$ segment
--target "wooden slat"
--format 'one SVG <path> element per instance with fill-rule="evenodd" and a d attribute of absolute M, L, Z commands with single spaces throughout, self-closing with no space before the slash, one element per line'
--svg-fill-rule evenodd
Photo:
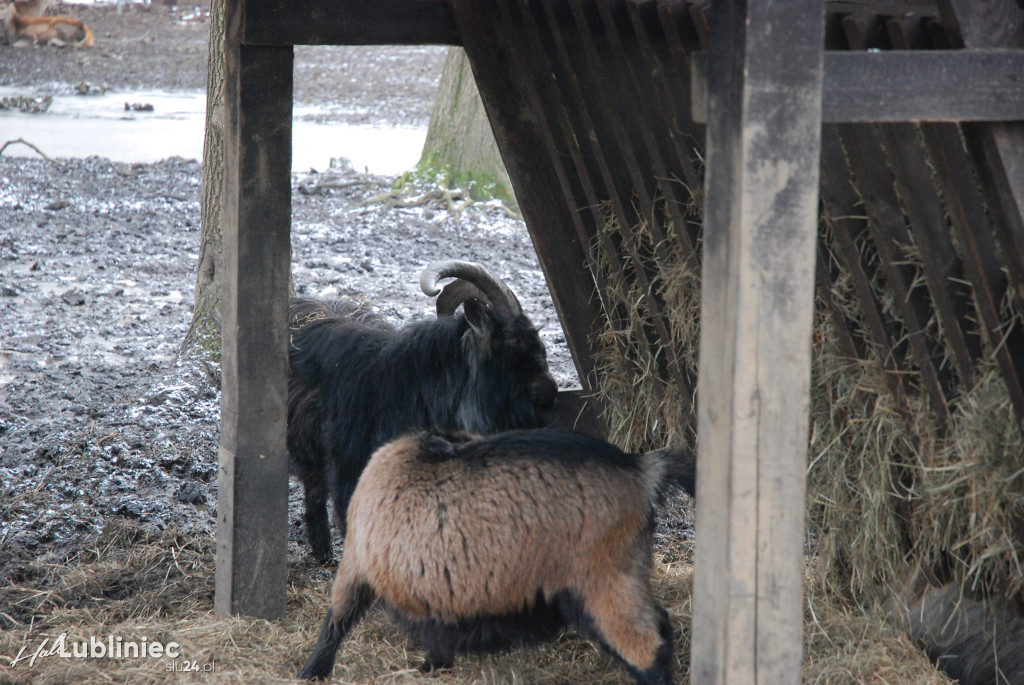
<path fill-rule="evenodd" d="M 251 45 L 384 45 L 461 44 L 461 38 L 456 26 L 450 3 L 446 0 L 334 0 L 328 3 L 317 0 L 244 0 L 245 9 L 242 42 Z"/>
<path fill-rule="evenodd" d="M 932 180 L 932 174 L 920 143 L 917 129 L 912 124 L 889 124 L 881 127 L 879 132 L 886 149 L 903 209 L 910 222 L 914 246 L 919 254 L 925 279 L 941 332 L 948 346 L 962 388 L 969 389 L 974 383 L 974 365 L 981 355 L 980 342 L 971 322 L 973 312 L 970 300 L 962 293 L 963 272 L 948 230 L 942 205 Z M 947 377 L 942 380 L 944 390 L 950 398 L 956 393 L 954 379 Z M 941 353 L 936 351 L 933 355 L 941 366 Z"/>
<path fill-rule="evenodd" d="M 837 258 L 851 278 L 867 331 L 868 343 L 874 347 L 877 362 L 885 372 L 884 377 L 903 421 L 913 427 L 914 417 L 910 407 L 903 369 L 907 363 L 906 345 L 895 343 L 903 331 L 897 323 L 888 319 L 870 284 L 880 262 L 867 239 L 868 225 L 866 217 L 859 215 L 863 212 L 842 148 L 836 124 L 825 124 L 822 133 L 822 194 L 832 228 L 831 237 Z M 904 551 L 909 551 L 907 528 L 913 520 L 910 493 L 918 464 L 906 465 L 894 459 L 890 467 L 891 481 L 899 490 L 894 505 L 899 515 L 898 519 L 904 528 L 900 541 Z M 916 431 L 910 430 L 911 440 L 916 440 Z M 871 360 L 865 354 L 860 358 Z"/>
<path fill-rule="evenodd" d="M 607 269 L 594 264 L 590 256 L 586 256 L 609 324 L 613 330 L 625 330 L 627 314 L 620 302 L 610 295 L 610 288 L 626 288 L 625 273 L 618 247 L 604 227 L 607 218 L 604 212 L 603 197 L 596 189 L 604 172 L 599 148 L 593 153 L 583 151 L 583 140 L 589 146 L 597 139 L 559 31 L 542 29 L 539 24 L 545 20 L 535 15 L 543 13 L 537 6 L 523 1 L 516 12 L 514 0 L 500 0 L 498 4 L 505 33 L 513 43 L 511 68 L 524 79 L 531 104 L 545 130 L 547 152 L 565 190 L 570 207 L 579 208 L 572 215 L 580 243 L 586 245 L 599 244 L 607 261 Z M 603 324 L 598 318 L 589 330 L 567 330 L 567 337 L 594 342 L 593 330 Z M 633 352 L 619 336 L 615 338 L 619 353 L 628 359 Z M 549 249 L 559 249 L 553 243 Z M 567 156 L 572 165 L 564 162 Z"/>
<path fill-rule="evenodd" d="M 662 88 L 642 61 L 641 40 L 636 28 L 644 29 L 642 22 L 638 25 L 624 3 L 599 2 L 598 6 L 610 50 L 604 59 L 625 64 L 629 75 L 619 99 L 625 101 L 637 132 L 644 145 L 656 186 L 663 194 L 667 212 L 676 226 L 685 227 L 684 213 L 687 198 L 679 192 L 683 190 L 670 180 L 670 153 L 672 138 L 669 129 L 672 113 Z M 655 245 L 656 255 L 663 265 L 669 261 L 670 248 L 661 225 L 663 220 L 655 203 L 645 210 Z M 683 250 L 694 255 L 696 248 L 688 234 L 682 233 L 675 239 L 683 241 Z"/>
<path fill-rule="evenodd" d="M 924 240 L 920 244 L 913 242 L 904 214 L 920 219 L 924 194 L 914 197 L 913 192 L 931 191 L 930 174 L 926 162 L 920 155 L 916 132 L 911 124 L 900 123 L 887 125 L 845 125 L 838 128 L 847 145 L 847 156 L 869 218 L 869 230 L 882 261 L 888 283 L 898 305 L 924 388 L 928 394 L 941 429 L 949 428 L 949 399 L 956 394 L 956 383 L 950 366 L 944 363 L 945 349 L 936 337 L 942 329 L 930 326 L 930 320 L 937 308 L 931 293 L 946 294 L 945 284 L 936 282 L 936 289 L 921 288 L 918 283 L 919 267 L 915 264 L 906 264 L 909 249 L 916 248 L 921 256 L 931 255 L 928 230 L 918 232 Z M 865 50 L 867 38 L 861 22 L 844 22 L 845 37 L 851 50 Z M 942 224 L 935 233 L 944 228 L 944 218 L 940 212 L 929 218 Z M 952 311 L 949 323 L 959 326 Z M 898 189 L 904 192 L 903 202 L 897 195 Z M 908 176 L 908 172 L 918 172 L 920 177 Z M 915 158 L 920 160 L 919 167 L 913 168 Z M 884 173 L 887 168 L 893 176 Z M 883 148 L 882 141 L 890 144 Z"/>
<path fill-rule="evenodd" d="M 521 2 L 525 24 L 536 46 L 542 42 L 541 34 L 549 36 L 556 56 L 547 63 L 560 86 L 541 107 L 560 110 L 559 100 L 565 102 L 567 116 L 562 119 L 563 135 L 570 147 L 580 146 L 579 156 L 573 151 L 574 162 L 591 180 L 596 202 L 589 204 L 594 221 L 594 234 L 614 274 L 611 278 L 618 284 L 628 286 L 631 279 L 635 279 L 643 305 L 651 315 L 651 324 L 640 328 L 642 343 L 652 350 L 658 350 L 669 337 L 668 329 L 651 281 L 639 252 L 633 230 L 641 215 L 636 212 L 631 201 L 634 182 L 653 183 L 653 179 L 640 179 L 637 165 L 628 166 L 622 154 L 623 148 L 614 144 L 612 136 L 617 115 L 606 106 L 607 98 L 587 96 L 607 87 L 606 78 L 594 76 L 602 73 L 600 60 L 593 46 L 593 37 L 578 24 L 579 13 L 575 7 L 572 12 L 562 4 Z M 664 355 L 656 357 L 658 379 L 671 378 L 678 384 L 683 385 L 678 368 L 667 364 Z M 612 213 L 619 225 L 617 237 L 606 229 L 607 217 L 603 216 L 604 203 L 610 204 Z M 542 30 L 536 16 L 542 11 L 546 22 Z M 619 131 L 617 139 L 622 142 L 623 134 Z M 631 359 L 630 350 L 622 350 Z M 658 385 L 651 388 L 658 393 Z"/>
<path fill-rule="evenodd" d="M 897 190 L 908 218 L 924 269 L 924 273 L 944 338 L 951 353 L 960 381 L 960 387 L 965 390 L 974 385 L 974 366 L 981 357 L 980 337 L 973 322 L 973 301 L 963 287 L 963 270 L 948 228 L 942 201 L 933 179 L 933 172 L 922 145 L 918 126 L 910 124 L 890 124 L 879 128 L 894 175 Z M 907 20 L 891 20 L 886 24 L 890 39 L 898 49 L 914 48 Z M 927 123 L 919 126 L 935 126 Z"/>
<path fill-rule="evenodd" d="M 669 21 L 676 30 L 681 19 L 673 15 L 671 8 L 676 5 L 658 4 L 641 0 L 632 0 L 628 6 L 631 17 L 647 67 L 653 75 L 658 100 L 664 116 L 672 115 L 666 123 L 671 126 L 670 145 L 680 177 L 668 179 L 663 185 L 679 184 L 683 187 L 678 191 L 688 202 L 691 195 L 699 201 L 703 179 L 697 164 L 705 135 L 704 127 L 696 125 L 691 118 L 689 78 L 689 60 L 679 63 L 672 57 L 662 21 Z M 683 217 L 683 223 L 678 225 L 676 232 L 686 249 L 692 249 L 695 256 L 701 227 L 698 213 Z"/>
<path fill-rule="evenodd" d="M 219 615 L 241 614 L 271 619 L 282 617 L 285 609 L 287 569 L 288 476 L 285 437 L 286 429 L 288 358 L 288 296 L 290 265 L 290 192 L 293 48 L 240 46 L 240 1 L 228 0 L 226 13 L 226 61 L 222 251 L 224 268 L 221 426 L 218 486 L 215 612 Z"/>
<path fill-rule="evenodd" d="M 875 350 L 875 356 L 885 372 L 886 382 L 904 418 L 909 422 L 911 417 L 901 369 L 906 359 L 905 350 L 895 342 L 902 336 L 901 330 L 886 317 L 871 285 L 878 262 L 863 254 L 859 246 L 867 240 L 867 223 L 845 158 L 836 124 L 825 124 L 822 134 L 822 194 L 827 214 L 831 219 L 833 244 L 838 258 L 851 279 L 863 319 L 867 341 Z"/>
<path fill-rule="evenodd" d="M 1004 327 L 1001 314 L 1001 304 L 1007 289 L 1007 280 L 1001 264 L 982 196 L 969 170 L 971 166 L 959 132 L 954 125 L 935 124 L 922 127 L 922 133 L 947 209 L 958 245 L 964 256 L 964 271 L 971 286 L 976 309 L 1019 417 L 1024 417 L 1024 335 L 1020 326 Z"/>
<path fill-rule="evenodd" d="M 978 162 L 978 173 L 991 211 L 998 216 L 995 227 L 1005 267 L 1018 297 L 1024 300 L 1024 122 L 1022 116 L 1012 123 L 999 123 L 986 126 L 968 125 L 962 126 L 965 140 L 972 155 Z M 972 49 L 986 48 L 1024 49 L 1024 9 L 1014 0 L 982 0 L 967 2 L 960 0 L 943 0 L 940 4 L 942 16 L 956 44 Z"/>
<path fill-rule="evenodd" d="M 836 301 L 834 294 L 835 280 L 841 276 L 841 266 L 826 247 L 823 242 L 819 241 L 816 269 L 817 273 L 817 284 L 824 299 L 827 302 L 835 333 L 836 346 L 841 356 L 845 357 L 852 363 L 863 356 L 864 352 L 858 340 L 853 334 L 853 325 L 840 303 Z"/>
<path fill-rule="evenodd" d="M 670 110 L 658 108 L 650 73 L 637 63 L 641 60 L 637 38 L 623 2 L 611 2 L 604 0 L 597 3 L 608 47 L 601 63 L 625 65 L 627 71 L 619 76 L 620 89 L 617 100 L 623 107 L 634 134 L 634 143 L 628 147 L 635 150 L 638 167 L 634 172 L 634 186 L 641 187 L 651 184 L 651 193 L 662 190 L 669 215 L 677 226 L 683 226 L 684 202 L 677 197 L 664 154 L 670 147 L 666 130 Z M 651 282 L 655 309 L 650 310 L 652 315 L 662 318 L 665 337 L 661 338 L 659 347 L 667 354 L 669 378 L 676 384 L 680 397 L 686 398 L 682 411 L 684 416 L 692 416 L 689 398 L 693 396 L 695 381 L 679 348 L 671 343 L 671 333 L 666 305 L 658 290 L 653 287 L 659 275 L 656 271 L 647 275 Z M 671 247 L 662 226 L 663 219 L 660 205 L 642 189 L 638 193 L 641 204 L 640 213 L 644 215 L 653 246 L 653 255 L 663 266 L 671 262 Z M 683 234 L 675 239 L 684 241 L 683 250 L 695 255 L 695 245 L 690 243 L 687 235 Z M 644 144 L 636 145 L 637 136 Z"/>
<path fill-rule="evenodd" d="M 936 0 L 829 0 L 827 6 L 829 13 L 863 12 L 878 15 L 888 15 L 899 16 L 911 12 L 928 15 L 936 15 L 938 11 L 936 7 Z"/>
<path fill-rule="evenodd" d="M 955 51 L 892 51 L 860 52 L 826 51 L 822 120 L 831 123 L 934 121 L 1003 121 L 1024 120 L 1024 90 L 1020 83 L 1024 68 L 1024 51 L 979 49 Z M 693 117 L 695 121 L 705 122 L 707 114 L 706 55 L 699 53 L 695 56 L 693 70 Z"/>
<path fill-rule="evenodd" d="M 796 684 L 801 680 L 803 531 L 818 201 L 824 4 L 816 0 L 796 0 L 786 3 L 712 3 L 706 174 L 706 190 L 699 390 L 697 552 L 693 599 L 692 683 Z"/>
<path fill-rule="evenodd" d="M 865 210 L 869 219 L 868 226 L 872 241 L 879 254 L 889 287 L 893 292 L 919 372 L 921 384 L 928 395 L 937 418 L 943 428 L 948 427 L 949 411 L 942 375 L 940 350 L 928 332 L 928 320 L 931 314 L 930 299 L 924 289 L 914 287 L 915 267 L 907 264 L 903 249 L 910 245 L 909 235 L 901 209 L 888 174 L 878 174 L 879 166 L 885 164 L 885 156 L 872 127 L 860 123 L 840 126 L 840 132 Z"/>

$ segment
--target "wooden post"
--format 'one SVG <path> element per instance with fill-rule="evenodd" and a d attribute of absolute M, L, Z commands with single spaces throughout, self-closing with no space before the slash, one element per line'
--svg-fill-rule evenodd
<path fill-rule="evenodd" d="M 287 316 L 290 263 L 290 188 L 293 48 L 244 46 L 241 20 L 243 0 L 228 0 L 226 9 L 225 161 L 223 199 L 223 339 L 220 462 L 218 486 L 215 612 L 221 616 L 231 613 L 266 618 L 283 617 L 286 597 L 288 476 L 285 439 L 287 410 L 288 337 Z"/>
<path fill-rule="evenodd" d="M 825 4 L 815 0 L 774 3 L 751 0 L 711 3 L 702 316 L 698 394 L 697 554 L 693 598 L 692 683 L 798 683 L 802 677 L 802 577 L 806 463 L 818 193 Z"/>

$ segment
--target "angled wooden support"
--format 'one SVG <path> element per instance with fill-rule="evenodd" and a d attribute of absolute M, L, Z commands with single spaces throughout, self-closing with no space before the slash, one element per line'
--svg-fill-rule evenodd
<path fill-rule="evenodd" d="M 290 188 L 293 54 L 292 47 L 255 47 L 242 45 L 241 20 L 243 0 L 228 0 L 226 11 L 226 38 L 225 131 L 222 244 L 224 267 L 221 433 L 218 485 L 215 613 L 271 618 L 283 617 L 286 597 L 288 473 L 285 441 L 287 404 L 288 344 L 287 312 L 290 263 Z"/>
<path fill-rule="evenodd" d="M 692 683 L 740 683 L 771 685 L 800 682 L 802 655 L 802 574 L 804 531 L 805 474 L 808 445 L 810 367 L 817 227 L 825 3 L 815 0 L 785 2 L 719 2 L 711 3 L 702 314 L 700 349 L 696 565 L 693 598 Z"/>
<path fill-rule="evenodd" d="M 484 2 L 477 0 L 453 0 L 457 26 L 462 30 L 464 46 L 477 82 L 489 86 L 480 88 L 480 94 L 532 239 L 537 250 L 556 310 L 567 334 L 567 343 L 576 365 L 584 392 L 590 394 L 596 390 L 597 341 L 572 332 L 590 331 L 602 314 L 595 278 L 587 267 L 588 237 L 582 214 L 574 209 L 586 203 L 576 201 L 580 172 L 567 169 L 569 161 L 559 151 L 558 124 L 543 106 L 543 95 L 550 84 L 550 66 L 546 78 L 532 78 L 538 65 L 548 64 L 544 55 L 538 55 L 533 62 L 523 52 L 522 22 L 508 22 L 515 0 Z M 547 153 L 547 158 L 537 158 L 540 151 Z"/>

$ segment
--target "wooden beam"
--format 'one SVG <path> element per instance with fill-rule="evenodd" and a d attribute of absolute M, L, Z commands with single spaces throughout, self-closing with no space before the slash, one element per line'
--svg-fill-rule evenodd
<path fill-rule="evenodd" d="M 450 2 L 446 0 L 337 0 L 327 3 L 317 0 L 245 0 L 243 43 L 251 45 L 413 45 L 434 44 L 461 45 Z"/>
<path fill-rule="evenodd" d="M 771 685 L 800 682 L 802 657 L 802 594 L 806 457 L 808 448 L 809 398 L 817 225 L 825 5 L 817 0 L 782 2 L 715 2 L 710 6 L 709 96 L 701 338 L 700 347 L 696 564 L 693 600 L 692 683 L 736 683 Z"/>
<path fill-rule="evenodd" d="M 574 197 L 575 176 L 567 171 L 559 158 L 558 139 L 540 100 L 539 80 L 533 80 L 515 41 L 509 39 L 510 30 L 503 22 L 503 11 L 510 11 L 502 3 L 453 0 L 458 25 L 465 28 L 465 48 L 500 151 L 533 241 L 585 393 L 595 392 L 598 344 L 590 334 L 602 314 L 594 277 L 587 267 L 589 246 Z M 538 151 L 547 151 L 548 160 L 538 159 Z"/>
<path fill-rule="evenodd" d="M 971 50 L 899 50 L 872 52 L 848 51 L 829 51 L 825 53 L 825 71 L 822 101 L 822 120 L 827 123 L 906 122 L 913 121 L 1007 121 L 1024 120 L 1024 89 L 1021 85 L 1021 76 L 1024 72 L 1024 50 L 975 49 Z M 707 122 L 707 106 L 706 53 L 696 53 L 693 64 L 693 117 L 696 122 Z"/>
<path fill-rule="evenodd" d="M 288 473 L 285 439 L 287 415 L 288 335 L 288 290 L 290 267 L 290 190 L 293 48 L 249 47 L 240 44 L 241 0 L 228 0 L 226 12 L 226 57 L 223 212 L 223 334 L 220 459 L 218 485 L 215 614 L 241 614 L 271 619 L 284 616 L 287 570 Z"/>

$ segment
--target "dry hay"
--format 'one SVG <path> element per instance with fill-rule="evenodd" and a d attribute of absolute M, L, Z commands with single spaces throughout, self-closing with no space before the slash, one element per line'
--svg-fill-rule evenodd
<path fill-rule="evenodd" d="M 956 578 L 972 589 L 1021 597 L 1024 581 L 1021 559 L 1024 548 L 1024 440 L 989 345 L 974 386 L 950 403 L 951 429 L 943 436 L 913 370 L 902 370 L 906 396 L 897 401 L 880 359 L 853 360 L 839 353 L 827 296 L 854 324 L 863 319 L 850 281 L 840 276 L 829 293 L 819 292 L 815 319 L 810 461 L 808 472 L 808 546 L 815 552 L 817 581 L 838 597 L 867 607 L 898 594 L 911 568 L 923 564 L 935 569 L 937 583 Z M 630 451 L 694 442 L 693 397 L 681 400 L 659 372 L 657 359 L 665 354 L 663 340 L 651 340 L 651 316 L 634 272 L 644 269 L 663 308 L 672 346 L 681 352 L 695 379 L 699 334 L 700 282 L 698 262 L 672 245 L 668 260 L 655 258 L 650 229 L 643 219 L 627 233 L 609 216 L 603 237 L 591 246 L 591 265 L 607 284 L 606 297 L 618 319 L 597 334 L 601 351 L 598 382 L 612 441 Z M 872 271 L 874 296 L 887 317 L 900 321 L 900 309 L 879 268 Z M 625 245 L 631 236 L 649 258 L 638 264 L 620 251 L 626 276 L 612 268 L 606 245 Z M 1023 325 L 1010 300 L 1003 305 L 1006 326 Z M 813 677 L 812 682 L 853 682 L 842 675 Z M 942 340 L 935 316 L 927 324 L 928 333 Z M 905 248 L 906 263 L 915 263 L 914 246 Z M 860 245 L 867 261 L 878 260 L 867 245 Z M 674 230 L 669 220 L 663 220 L 666 235 Z M 919 271 L 913 287 L 925 287 Z M 927 682 L 895 678 L 886 682 Z M 831 227 L 825 222 L 826 241 Z"/>
<path fill-rule="evenodd" d="M 92 548 L 66 564 L 29 569 L 39 573 L 29 582 L 0 587 L 0 606 L 12 608 L 24 622 L 9 615 L 0 634 L 0 684 L 131 683 L 187 682 L 262 683 L 296 682 L 293 677 L 307 659 L 320 625 L 332 574 L 318 565 L 301 562 L 290 564 L 286 616 L 278 622 L 234 617 L 219 620 L 213 614 L 214 543 L 212 539 L 187 539 L 171 531 L 151 532 L 130 521 L 112 518 Z M 499 655 L 459 657 L 454 669 L 425 676 L 417 671 L 425 653 L 404 639 L 381 610 L 373 610 L 342 645 L 332 681 L 347 683 L 382 683 L 439 682 L 472 685 L 517 683 L 622 685 L 634 682 L 622 665 L 591 642 L 569 635 L 552 643 Z M 881 620 L 830 603 L 827 596 L 809 589 L 805 683 L 944 683 L 922 655 Z M 10 663 L 23 646 L 30 655 L 46 638 L 53 640 L 65 632 L 69 643 L 120 636 L 123 642 L 147 640 L 180 643 L 179 670 L 187 660 L 214 673 L 168 671 L 169 659 L 107 659 L 43 657 L 31 665 L 25 660 L 11 668 Z M 676 672 L 683 683 L 688 670 L 692 565 L 665 560 L 681 553 L 670 549 L 668 556 L 658 553 L 654 579 L 657 596 L 667 609 L 676 632 Z"/>
<path fill-rule="evenodd" d="M 652 340 L 652 317 L 644 303 L 645 293 L 636 277 L 624 276 L 613 269 L 600 239 L 591 246 L 592 262 L 605 277 L 607 299 L 618 308 L 616 325 L 608 325 L 598 333 L 598 389 L 605 409 L 610 441 L 627 451 L 636 452 L 659 448 L 669 444 L 695 447 L 695 426 L 683 408 L 694 405 L 694 396 L 682 397 L 680 388 L 663 377 L 658 369 L 670 363 L 664 345 Z M 644 271 L 665 307 L 672 342 L 690 377 L 696 378 L 697 347 L 699 338 L 700 305 L 699 274 L 682 266 L 687 263 L 678 240 L 656 246 L 646 223 L 642 222 L 631 230 L 637 260 L 624 253 L 619 256 L 621 267 L 629 274 Z M 608 238 L 621 238 L 617 220 L 608 212 L 604 230 Z M 671 255 L 667 262 L 654 259 L 660 248 Z"/>

